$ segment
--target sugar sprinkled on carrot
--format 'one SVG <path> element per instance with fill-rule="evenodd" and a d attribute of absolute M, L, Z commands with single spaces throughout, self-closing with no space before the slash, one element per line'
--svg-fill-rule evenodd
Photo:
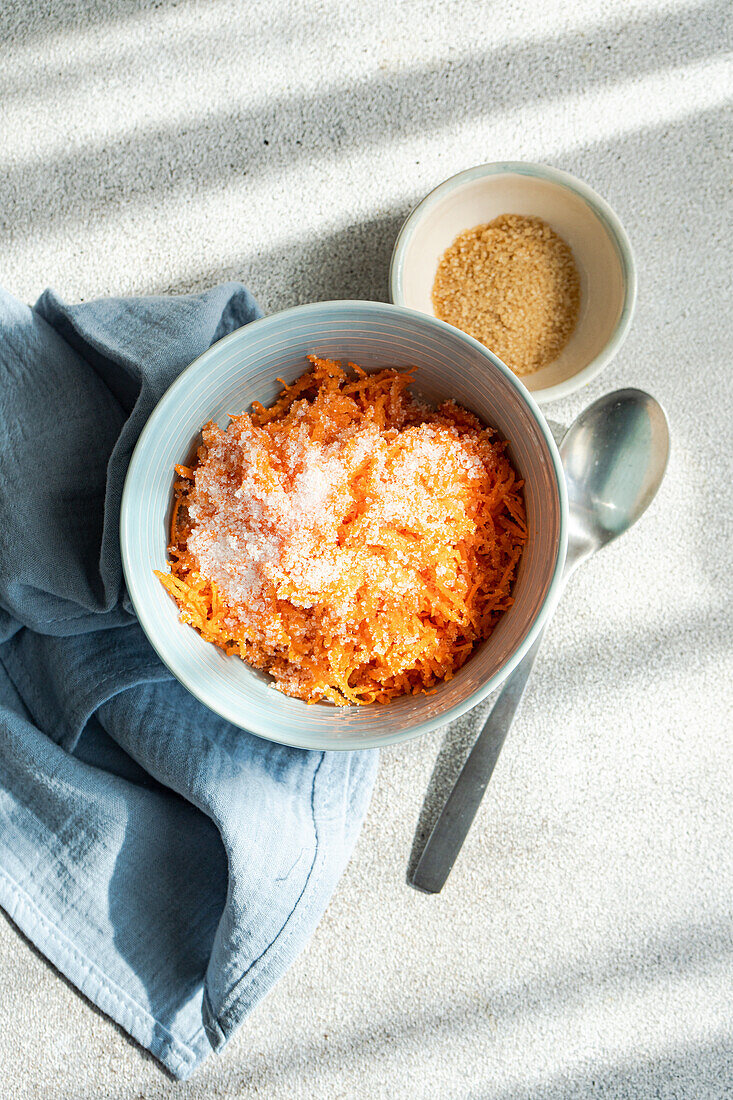
<path fill-rule="evenodd" d="M 255 402 L 251 413 L 232 417 L 226 430 L 208 423 L 195 464 L 179 467 L 171 526 L 170 573 L 156 573 L 178 604 L 182 620 L 197 629 L 205 639 L 270 674 L 278 690 L 312 702 L 328 700 L 339 705 L 386 702 L 403 693 L 433 692 L 436 684 L 453 676 L 511 603 L 511 588 L 527 533 L 522 488 L 501 441 L 475 417 L 451 402 L 431 411 L 408 395 L 413 371 L 384 370 L 374 374 L 311 356 L 312 369 L 287 386 L 269 409 Z"/>

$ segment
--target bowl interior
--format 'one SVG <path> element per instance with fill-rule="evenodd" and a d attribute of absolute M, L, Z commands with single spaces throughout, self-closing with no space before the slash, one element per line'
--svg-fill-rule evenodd
<path fill-rule="evenodd" d="M 556 179 L 508 171 L 481 174 L 477 168 L 443 184 L 417 208 L 406 228 L 399 275 L 393 278 L 393 301 L 432 315 L 432 287 L 439 259 L 459 233 L 506 213 L 538 216 L 547 222 L 571 247 L 579 272 L 581 287 L 580 313 L 574 333 L 558 358 L 547 366 L 521 379 L 539 399 L 544 391 L 567 382 L 603 353 L 620 321 L 626 296 L 626 278 L 618 244 L 606 224 L 584 197 Z"/>
<path fill-rule="evenodd" d="M 441 322 L 396 307 L 373 303 L 343 302 L 300 307 L 250 324 L 213 346 L 183 373 L 160 401 L 140 437 L 128 472 L 123 500 L 121 530 L 123 559 L 128 588 L 142 625 L 162 659 L 191 692 L 226 719 L 272 740 L 308 748 L 356 748 L 390 743 L 426 731 L 467 710 L 497 685 L 532 642 L 550 592 L 555 586 L 564 555 L 564 491 L 557 452 L 546 425 L 514 377 L 474 341 Z M 174 464 L 185 461 L 202 425 L 210 418 L 226 425 L 229 413 L 247 409 L 255 398 L 268 405 L 280 390 L 277 375 L 290 382 L 304 371 L 308 353 L 355 362 L 368 369 L 418 365 L 417 388 L 430 402 L 452 397 L 498 429 L 510 441 L 512 458 L 524 479 L 530 533 L 515 590 L 516 601 L 492 635 L 451 681 L 433 695 L 401 698 L 384 707 L 339 708 L 306 704 L 272 690 L 269 680 L 237 658 L 227 656 L 178 621 L 178 610 L 153 573 L 153 568 L 164 569 Z"/>

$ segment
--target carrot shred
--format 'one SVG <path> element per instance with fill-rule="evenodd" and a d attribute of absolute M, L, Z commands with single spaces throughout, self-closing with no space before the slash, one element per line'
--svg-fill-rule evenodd
<path fill-rule="evenodd" d="M 232 416 L 227 430 L 207 423 L 195 463 L 177 466 L 170 528 L 169 573 L 155 572 L 178 606 L 181 618 L 209 642 L 270 674 L 277 689 L 308 701 L 345 705 L 386 704 L 400 694 L 430 694 L 462 666 L 512 603 L 512 586 L 528 534 L 522 484 L 508 458 L 505 443 L 472 414 L 449 401 L 432 410 L 414 400 L 408 391 L 415 370 L 366 372 L 359 367 L 309 356 L 312 368 L 284 388 L 269 409 L 255 402 L 250 412 Z"/>

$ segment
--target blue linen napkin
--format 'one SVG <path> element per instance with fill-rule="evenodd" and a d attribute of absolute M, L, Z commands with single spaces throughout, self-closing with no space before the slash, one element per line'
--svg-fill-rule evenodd
<path fill-rule="evenodd" d="M 32 310 L 0 290 L 0 903 L 22 931 L 79 989 L 147 1048 L 176 1076 L 184 1079 L 213 1049 L 218 1050 L 299 953 L 314 930 L 353 847 L 372 790 L 377 754 L 307 752 L 268 743 L 221 720 L 195 700 L 163 667 L 141 631 L 125 594 L 117 531 L 122 483 L 133 445 L 154 404 L 181 370 L 214 341 L 260 315 L 255 302 L 241 284 L 229 283 L 197 296 L 102 300 L 69 307 L 47 290 Z"/>

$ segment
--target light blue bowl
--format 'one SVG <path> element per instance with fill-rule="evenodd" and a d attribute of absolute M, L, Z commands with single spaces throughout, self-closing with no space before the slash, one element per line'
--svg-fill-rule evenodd
<path fill-rule="evenodd" d="M 225 719 L 260 736 L 288 745 L 316 749 L 353 749 L 398 743 L 450 721 L 480 702 L 509 674 L 536 638 L 556 598 L 566 550 L 567 509 L 564 480 L 557 448 L 542 414 L 523 385 L 489 350 L 453 327 L 418 312 L 392 305 L 344 300 L 302 306 L 259 320 L 222 339 L 192 363 L 162 397 L 140 436 L 126 477 L 121 512 L 121 550 L 127 587 L 143 629 L 162 660 L 189 691 Z M 416 389 L 431 402 L 452 398 L 477 414 L 509 440 L 512 459 L 524 480 L 530 534 L 515 587 L 515 602 L 489 638 L 450 682 L 441 685 L 434 695 L 402 697 L 385 706 L 337 708 L 327 704 L 310 705 L 272 690 L 268 678 L 208 643 L 179 621 L 177 608 L 152 571 L 165 569 L 174 464 L 186 461 L 203 424 L 212 419 L 226 425 L 229 413 L 246 410 L 255 399 L 268 405 L 280 390 L 277 376 L 291 382 L 307 367 L 305 356 L 310 354 L 353 361 L 366 368 L 418 366 Z"/>

